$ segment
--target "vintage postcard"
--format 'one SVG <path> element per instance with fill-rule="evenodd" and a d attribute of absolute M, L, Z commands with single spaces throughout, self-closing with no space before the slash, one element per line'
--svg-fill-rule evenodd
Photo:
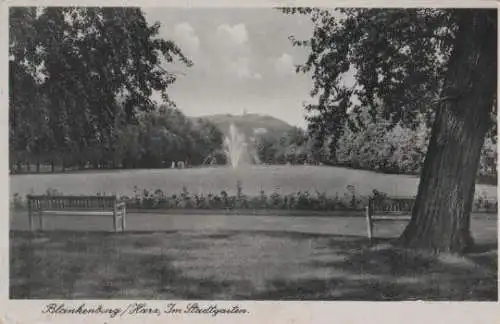
<path fill-rule="evenodd" d="M 421 4 L 294 2 L 180 2 L 25 3 L 3 2 L 3 89 L 5 166 L 2 265 L 3 298 L 0 323 L 139 323 L 146 322 L 307 323 L 424 322 L 489 323 L 498 320 L 497 67 L 498 14 L 496 2 Z"/>

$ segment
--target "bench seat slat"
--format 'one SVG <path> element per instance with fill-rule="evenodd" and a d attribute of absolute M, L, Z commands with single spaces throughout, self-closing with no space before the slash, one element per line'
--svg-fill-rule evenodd
<path fill-rule="evenodd" d="M 56 206 L 50 206 L 35 208 L 32 209 L 35 210 L 39 210 L 37 211 L 44 210 L 83 210 L 106 211 L 110 211 L 114 210 L 114 207 L 101 207 L 97 206 L 90 208 L 81 207 L 77 206 L 69 206 L 67 205 L 62 207 Z"/>
<path fill-rule="evenodd" d="M 70 210 L 43 210 L 42 212 L 43 214 L 73 216 L 113 216 L 113 212 L 111 211 L 90 211 L 74 210 L 76 211 Z"/>
<path fill-rule="evenodd" d="M 412 209 L 404 209 L 400 210 L 372 210 L 373 215 L 382 214 L 389 214 L 394 215 L 403 214 L 407 214 L 412 212 Z"/>
<path fill-rule="evenodd" d="M 39 196 L 29 195 L 26 197 L 30 200 L 35 201 L 43 201 L 47 200 L 52 201 L 72 201 L 70 200 L 79 201 L 98 201 L 102 203 L 107 202 L 105 203 L 114 202 L 118 199 L 117 198 L 116 196 Z"/>
<path fill-rule="evenodd" d="M 411 218 L 411 216 L 406 214 L 404 215 L 386 215 L 382 216 L 378 215 L 376 216 L 372 216 L 372 219 L 375 220 L 410 220 Z"/>

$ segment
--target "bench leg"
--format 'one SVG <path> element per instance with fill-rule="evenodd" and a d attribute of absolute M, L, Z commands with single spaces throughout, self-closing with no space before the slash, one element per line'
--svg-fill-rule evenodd
<path fill-rule="evenodd" d="M 113 227 L 115 234 L 118 231 L 117 226 L 117 211 L 115 206 L 113 213 Z"/>
<path fill-rule="evenodd" d="M 126 209 L 127 208 L 123 207 L 122 212 L 122 232 L 125 232 L 126 224 L 125 217 L 126 219 Z"/>
<path fill-rule="evenodd" d="M 371 211 L 370 205 L 365 208 L 365 214 L 367 226 L 367 235 L 369 240 L 371 240 L 373 236 L 373 225 Z"/>
<path fill-rule="evenodd" d="M 43 212 L 41 209 L 38 213 L 39 219 L 39 231 L 43 231 Z"/>
<path fill-rule="evenodd" d="M 32 208 L 31 201 L 28 201 L 28 209 L 29 227 L 29 231 L 32 232 L 33 232 L 34 225 L 33 222 L 33 212 Z"/>

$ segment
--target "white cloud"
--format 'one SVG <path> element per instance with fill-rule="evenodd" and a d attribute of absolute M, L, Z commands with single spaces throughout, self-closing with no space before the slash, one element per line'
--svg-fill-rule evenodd
<path fill-rule="evenodd" d="M 226 24 L 222 24 L 217 27 L 216 33 L 218 38 L 226 42 L 226 43 L 230 43 L 234 45 L 241 45 L 245 44 L 248 40 L 248 33 L 245 25 L 241 23 L 233 26 Z"/>
<path fill-rule="evenodd" d="M 259 73 L 254 73 L 251 71 L 249 59 L 246 57 L 239 57 L 229 65 L 229 72 L 237 76 L 238 78 L 243 79 L 253 79 L 260 80 L 263 76 Z"/>
<path fill-rule="evenodd" d="M 291 55 L 287 53 L 283 53 L 278 59 L 276 59 L 274 66 L 276 71 L 278 75 L 283 76 L 289 76 L 295 74 L 295 67 L 293 61 L 293 59 Z"/>
<path fill-rule="evenodd" d="M 195 55 L 199 52 L 200 44 L 200 40 L 195 31 L 193 27 L 187 22 L 182 23 L 178 24 L 174 27 L 174 38 L 181 48 L 181 50 L 185 51 L 188 55 Z"/>

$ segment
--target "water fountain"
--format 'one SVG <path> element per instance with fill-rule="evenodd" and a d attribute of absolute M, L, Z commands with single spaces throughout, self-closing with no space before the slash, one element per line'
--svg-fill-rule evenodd
<path fill-rule="evenodd" d="M 230 164 L 234 168 L 238 167 L 242 161 L 247 150 L 247 144 L 244 135 L 239 132 L 234 124 L 231 124 L 229 128 L 229 132 L 228 136 L 224 139 L 224 147 L 226 156 Z"/>

